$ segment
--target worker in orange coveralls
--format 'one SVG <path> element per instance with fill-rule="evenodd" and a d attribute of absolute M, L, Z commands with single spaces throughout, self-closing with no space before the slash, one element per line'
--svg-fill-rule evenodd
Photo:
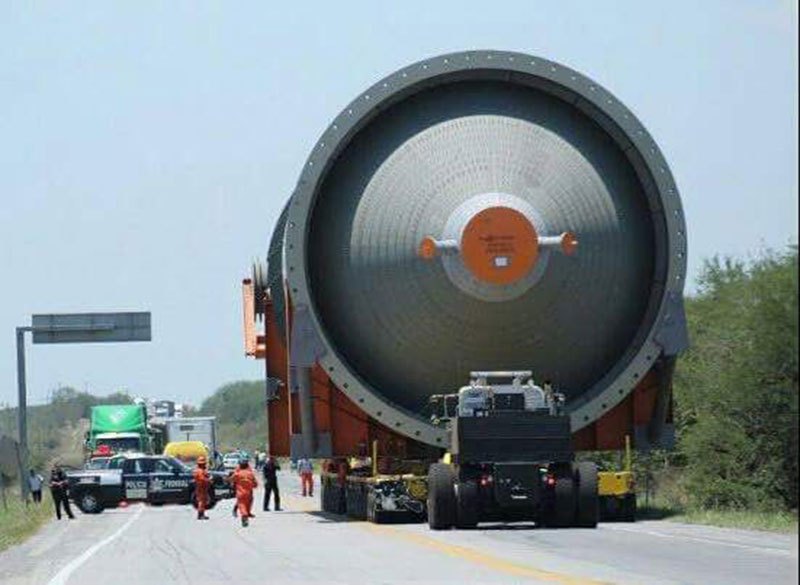
<path fill-rule="evenodd" d="M 255 517 L 252 513 L 253 497 L 253 491 L 258 485 L 257 479 L 251 468 L 247 459 L 243 459 L 240 463 L 238 469 L 232 474 L 231 483 L 235 486 L 236 496 L 236 504 L 242 525 L 246 527 L 249 523 L 249 519 Z"/>
<path fill-rule="evenodd" d="M 197 466 L 193 472 L 193 477 L 195 488 L 195 497 L 197 509 L 197 520 L 205 520 L 209 519 L 205 512 L 209 503 L 209 491 L 211 484 L 210 476 L 206 468 L 207 462 L 205 456 L 200 456 L 197 460 Z"/>

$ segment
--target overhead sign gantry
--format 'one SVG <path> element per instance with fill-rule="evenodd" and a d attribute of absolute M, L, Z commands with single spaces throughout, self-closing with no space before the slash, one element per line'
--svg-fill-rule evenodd
<path fill-rule="evenodd" d="M 18 423 L 20 462 L 20 479 L 23 499 L 27 498 L 28 486 L 25 473 L 27 466 L 27 404 L 24 333 L 31 332 L 34 344 L 89 343 L 124 342 L 151 342 L 151 312 L 115 312 L 106 313 L 34 314 L 31 319 L 31 326 L 16 327 L 18 399 Z"/>

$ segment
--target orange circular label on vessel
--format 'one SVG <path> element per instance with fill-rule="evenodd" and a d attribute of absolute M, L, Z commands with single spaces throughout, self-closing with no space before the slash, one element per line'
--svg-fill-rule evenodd
<path fill-rule="evenodd" d="M 475 277 L 482 281 L 500 285 L 513 283 L 525 277 L 535 265 L 538 257 L 538 235 L 533 225 L 525 215 L 509 207 L 492 207 L 483 210 L 471 218 L 464 229 L 460 245 L 461 254 L 465 265 Z"/>

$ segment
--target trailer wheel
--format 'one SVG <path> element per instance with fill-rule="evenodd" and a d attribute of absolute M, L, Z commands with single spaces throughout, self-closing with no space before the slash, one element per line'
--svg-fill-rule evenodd
<path fill-rule="evenodd" d="M 576 493 L 574 478 L 570 475 L 565 474 L 556 477 L 556 482 L 554 488 L 554 495 L 550 510 L 547 516 L 546 525 L 551 527 L 562 528 L 572 526 L 575 520 L 576 514 Z"/>
<path fill-rule="evenodd" d="M 428 523 L 430 528 L 434 530 L 450 529 L 454 524 L 456 517 L 456 501 L 454 489 L 455 477 L 452 467 L 446 464 L 437 463 L 430 466 L 428 476 L 428 496 L 427 500 L 428 512 Z"/>
<path fill-rule="evenodd" d="M 345 513 L 341 505 L 342 496 L 342 490 L 330 480 L 325 479 L 322 484 L 323 508 L 325 512 L 339 514 Z"/>
<path fill-rule="evenodd" d="M 84 490 L 74 498 L 77 507 L 85 514 L 97 514 L 103 511 L 104 507 L 96 493 L 90 490 Z"/>
<path fill-rule="evenodd" d="M 345 487 L 345 516 L 356 518 L 355 509 L 355 497 L 354 490 L 352 484 L 348 483 Z"/>
<path fill-rule="evenodd" d="M 327 477 L 323 476 L 321 480 L 321 494 L 322 512 L 341 514 L 339 504 L 338 506 L 339 493 L 333 482 Z"/>
<path fill-rule="evenodd" d="M 479 509 L 478 486 L 474 481 L 466 481 L 458 484 L 456 495 L 456 526 L 461 529 L 468 529 L 475 528 L 479 521 Z"/>
<path fill-rule="evenodd" d="M 599 514 L 598 479 L 597 466 L 594 462 L 585 461 L 574 464 L 574 482 L 577 488 L 577 509 L 575 523 L 578 527 L 593 528 L 597 526 Z"/>
<path fill-rule="evenodd" d="M 329 487 L 329 501 L 330 511 L 333 513 L 342 515 L 346 514 L 345 488 L 337 484 L 331 484 Z"/>
<path fill-rule="evenodd" d="M 636 518 L 637 508 L 637 501 L 635 493 L 630 493 L 625 495 L 620 505 L 621 512 L 620 513 L 620 519 L 625 522 L 634 522 Z"/>
<path fill-rule="evenodd" d="M 367 511 L 366 500 L 366 496 L 363 485 L 359 483 L 355 483 L 346 485 L 346 513 L 348 516 L 358 520 L 365 520 Z"/>
<path fill-rule="evenodd" d="M 387 520 L 387 513 L 382 510 L 377 510 L 377 498 L 374 490 L 370 489 L 367 496 L 367 508 L 366 513 L 367 521 L 377 524 L 384 524 Z"/>
<path fill-rule="evenodd" d="M 358 519 L 365 520 L 367 515 L 367 497 L 368 497 L 366 488 L 362 485 L 358 492 Z"/>
<path fill-rule="evenodd" d="M 376 505 L 375 500 L 375 495 L 373 490 L 370 490 L 367 496 L 366 513 L 366 520 L 369 522 L 375 522 L 375 509 Z"/>
<path fill-rule="evenodd" d="M 329 487 L 328 482 L 324 476 L 321 480 L 320 490 L 321 510 L 326 513 L 331 512 L 330 497 L 330 491 Z"/>

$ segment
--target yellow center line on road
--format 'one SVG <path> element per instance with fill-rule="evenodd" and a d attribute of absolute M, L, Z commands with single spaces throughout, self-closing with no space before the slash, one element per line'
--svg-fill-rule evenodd
<path fill-rule="evenodd" d="M 405 540 L 485 567 L 511 575 L 566 585 L 609 585 L 609 582 L 602 581 L 550 571 L 507 560 L 470 547 L 450 544 L 434 538 L 382 525 L 377 525 L 365 522 L 360 525 L 373 532 Z"/>
<path fill-rule="evenodd" d="M 372 532 L 400 539 L 441 552 L 450 556 L 458 558 L 504 573 L 516 576 L 564 585 L 612 585 L 608 582 L 550 571 L 507 560 L 467 546 L 450 544 L 435 538 L 405 531 L 391 526 L 374 524 L 364 521 L 350 521 L 348 525 L 356 525 Z M 292 509 L 307 513 L 319 510 L 317 505 L 298 496 L 292 494 L 288 497 L 294 500 Z"/>

